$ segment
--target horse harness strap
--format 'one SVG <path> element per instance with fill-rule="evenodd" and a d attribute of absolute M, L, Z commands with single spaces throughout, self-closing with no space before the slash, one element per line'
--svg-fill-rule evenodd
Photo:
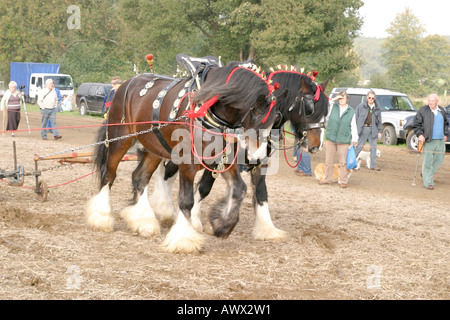
<path fill-rule="evenodd" d="M 158 123 L 160 122 L 160 115 L 161 107 L 165 97 L 169 91 L 183 79 L 179 78 L 181 79 L 176 79 L 172 81 L 162 90 L 158 94 L 152 105 L 153 107 L 152 118 L 153 122 Z M 172 149 L 167 142 L 162 133 L 160 129 L 160 124 L 151 131 L 155 134 L 161 144 L 166 150 L 171 155 Z"/>

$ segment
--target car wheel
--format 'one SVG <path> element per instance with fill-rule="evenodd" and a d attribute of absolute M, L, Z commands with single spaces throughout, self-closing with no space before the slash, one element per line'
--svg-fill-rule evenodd
<path fill-rule="evenodd" d="M 418 138 L 414 131 L 410 131 L 407 136 L 406 142 L 409 150 L 417 151 L 418 147 Z"/>
<path fill-rule="evenodd" d="M 87 106 L 86 102 L 82 101 L 80 104 L 79 111 L 82 116 L 84 116 L 88 114 L 87 107 Z"/>
<path fill-rule="evenodd" d="M 391 126 L 387 126 L 383 129 L 382 140 L 384 145 L 397 145 L 397 137 L 395 131 L 395 129 Z"/>

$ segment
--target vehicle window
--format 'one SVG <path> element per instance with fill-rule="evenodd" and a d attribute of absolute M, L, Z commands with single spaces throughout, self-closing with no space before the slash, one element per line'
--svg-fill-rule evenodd
<path fill-rule="evenodd" d="M 55 87 L 59 89 L 60 90 L 71 90 L 74 88 L 71 77 L 67 76 L 60 76 L 56 75 L 54 76 L 46 76 L 45 79 L 53 79 L 55 83 Z"/>
<path fill-rule="evenodd" d="M 95 95 L 97 90 L 97 86 L 93 85 L 94 86 L 91 86 L 89 90 L 88 95 Z"/>
<path fill-rule="evenodd" d="M 97 90 L 97 93 L 95 93 L 99 96 L 105 96 L 106 93 L 104 88 L 103 86 L 99 86 Z"/>
<path fill-rule="evenodd" d="M 352 108 L 356 108 L 360 103 L 364 101 L 365 96 L 363 95 L 353 95 L 352 93 L 349 97 L 348 103 Z"/>
<path fill-rule="evenodd" d="M 39 88 L 43 88 L 42 82 L 42 78 L 38 77 L 40 78 L 37 78 L 37 82 L 36 87 Z"/>
<path fill-rule="evenodd" d="M 446 114 L 450 115 L 450 105 L 444 108 Z"/>
<path fill-rule="evenodd" d="M 411 103 L 407 97 L 399 96 L 377 96 L 377 101 L 382 111 L 383 110 L 415 110 Z"/>

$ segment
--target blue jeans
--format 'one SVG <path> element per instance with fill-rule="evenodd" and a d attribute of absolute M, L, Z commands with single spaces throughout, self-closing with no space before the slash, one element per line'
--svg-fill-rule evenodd
<path fill-rule="evenodd" d="M 47 123 L 50 122 L 51 127 L 55 129 L 52 129 L 54 137 L 55 136 L 59 136 L 58 131 L 56 128 L 57 126 L 56 121 L 56 117 L 57 109 L 55 108 L 53 109 L 41 109 L 41 117 L 42 115 L 41 124 L 41 128 L 43 129 L 47 128 Z M 47 130 L 41 130 L 41 137 L 46 139 L 47 135 Z"/>
<path fill-rule="evenodd" d="M 297 170 L 309 175 L 313 174 L 312 173 L 311 169 L 310 154 L 302 150 L 298 150 L 302 148 L 300 148 L 297 146 L 295 146 L 294 151 L 294 156 L 296 156 L 298 162 L 301 155 L 301 159 L 297 167 Z"/>
<path fill-rule="evenodd" d="M 363 129 L 362 133 L 359 137 L 358 144 L 355 149 L 356 158 L 368 140 L 369 141 L 370 149 L 370 162 L 371 168 L 377 167 L 376 163 L 377 141 L 377 137 L 373 138 L 372 133 L 372 128 L 370 127 L 363 127 Z"/>

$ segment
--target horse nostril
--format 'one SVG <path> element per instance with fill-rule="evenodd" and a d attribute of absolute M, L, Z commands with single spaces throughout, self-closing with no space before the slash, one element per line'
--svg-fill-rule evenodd
<path fill-rule="evenodd" d="M 315 153 L 319 151 L 319 148 L 318 147 L 314 147 L 309 150 L 310 152 L 311 153 Z"/>

